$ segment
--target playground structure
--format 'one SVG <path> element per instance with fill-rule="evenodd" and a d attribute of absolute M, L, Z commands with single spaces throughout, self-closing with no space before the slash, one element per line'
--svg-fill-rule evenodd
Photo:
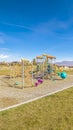
<path fill-rule="evenodd" d="M 14 82 L 13 86 L 18 87 L 24 88 L 25 87 L 33 86 L 33 68 L 33 64 L 31 63 L 27 65 L 27 62 L 30 60 L 25 59 L 21 59 L 20 64 L 19 65 L 15 65 L 11 66 L 10 71 L 10 80 L 9 78 L 10 82 L 13 80 L 14 80 Z M 30 73 L 31 71 L 32 73 Z"/>
<path fill-rule="evenodd" d="M 20 63 L 18 64 L 19 63 L 14 64 L 13 62 L 13 64 L 9 64 L 8 68 L 9 70 L 7 74 L 7 75 L 4 76 L 4 78 L 3 82 L 7 83 L 9 85 L 7 86 L 22 88 L 33 86 L 38 86 L 38 85 L 43 83 L 45 79 L 49 79 L 54 80 L 56 75 L 55 63 L 56 61 L 56 57 L 50 55 L 44 54 L 40 55 L 42 56 L 36 56 L 36 66 L 33 65 L 33 62 L 32 62 L 28 64 L 26 63 L 30 60 L 25 59 L 21 59 Z M 64 72 L 60 73 L 57 74 L 57 75 L 61 77 L 63 79 L 65 79 L 67 76 L 68 75 Z"/>
<path fill-rule="evenodd" d="M 37 64 L 37 65 L 42 66 L 42 70 L 41 75 L 40 75 L 36 77 L 41 77 L 42 78 L 43 76 L 43 79 L 46 78 L 44 77 L 49 75 L 51 79 L 54 72 L 55 75 L 55 65 L 56 57 L 45 54 L 42 54 L 42 56 L 36 56 Z M 42 62 L 38 62 L 38 60 L 42 60 Z M 40 64 L 39 65 L 39 63 L 40 63 Z M 53 64 L 54 64 L 54 65 L 53 66 Z M 39 70 L 40 72 L 40 69 Z"/>

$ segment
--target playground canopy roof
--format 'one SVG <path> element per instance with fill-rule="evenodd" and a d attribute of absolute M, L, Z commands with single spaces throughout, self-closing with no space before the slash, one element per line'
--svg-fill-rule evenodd
<path fill-rule="evenodd" d="M 44 56 L 48 59 L 56 59 L 56 57 L 54 56 L 49 55 L 45 54 L 42 54 L 42 56 L 36 56 L 37 59 L 43 59 L 44 57 Z"/>
<path fill-rule="evenodd" d="M 41 55 L 46 57 L 47 55 L 48 54 L 43 54 Z"/>
<path fill-rule="evenodd" d="M 37 59 L 43 59 L 43 56 L 36 56 Z"/>
<path fill-rule="evenodd" d="M 22 58 L 21 61 L 30 61 L 28 59 Z"/>
<path fill-rule="evenodd" d="M 48 55 L 45 57 L 52 59 L 56 59 L 56 57 L 54 56 Z"/>

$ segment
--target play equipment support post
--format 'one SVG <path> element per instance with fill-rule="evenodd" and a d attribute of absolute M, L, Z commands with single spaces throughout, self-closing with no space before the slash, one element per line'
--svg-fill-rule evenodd
<path fill-rule="evenodd" d="M 10 68 L 10 72 L 9 75 L 11 79 L 11 62 L 9 66 Z"/>
<path fill-rule="evenodd" d="M 43 74 L 44 72 L 44 58 L 42 58 L 43 64 Z M 43 75 L 43 79 L 44 81 L 44 77 Z"/>
<path fill-rule="evenodd" d="M 33 84 L 33 61 L 32 63 L 32 86 Z"/>
<path fill-rule="evenodd" d="M 24 88 L 24 60 L 22 58 L 22 88 Z"/>

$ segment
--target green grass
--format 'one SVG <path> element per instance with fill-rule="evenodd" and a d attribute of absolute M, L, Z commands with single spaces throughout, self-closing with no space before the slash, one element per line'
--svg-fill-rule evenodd
<path fill-rule="evenodd" d="M 0 130 L 73 130 L 73 87 L 71 88 L 63 91 L 53 95 L 49 96 L 46 97 L 30 103 L 26 104 L 10 110 L 5 110 L 7 111 L 0 112 Z"/>

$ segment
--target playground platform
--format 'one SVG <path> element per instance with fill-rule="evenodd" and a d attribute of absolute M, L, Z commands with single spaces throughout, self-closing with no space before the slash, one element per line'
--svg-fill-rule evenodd
<path fill-rule="evenodd" d="M 44 84 L 39 85 L 36 87 L 31 87 L 27 88 L 25 87 L 24 89 L 20 89 L 12 87 L 9 87 L 6 83 L 2 82 L 3 77 L 0 77 L 0 111 L 3 109 L 5 109 L 13 106 L 14 107 L 19 105 L 24 104 L 31 101 L 41 98 L 45 96 L 48 96 L 49 95 L 57 92 L 70 87 L 73 86 L 73 75 L 70 75 L 65 79 L 64 80 L 58 77 L 59 78 L 55 78 L 55 80 L 51 80 L 45 79 L 43 83 Z"/>

